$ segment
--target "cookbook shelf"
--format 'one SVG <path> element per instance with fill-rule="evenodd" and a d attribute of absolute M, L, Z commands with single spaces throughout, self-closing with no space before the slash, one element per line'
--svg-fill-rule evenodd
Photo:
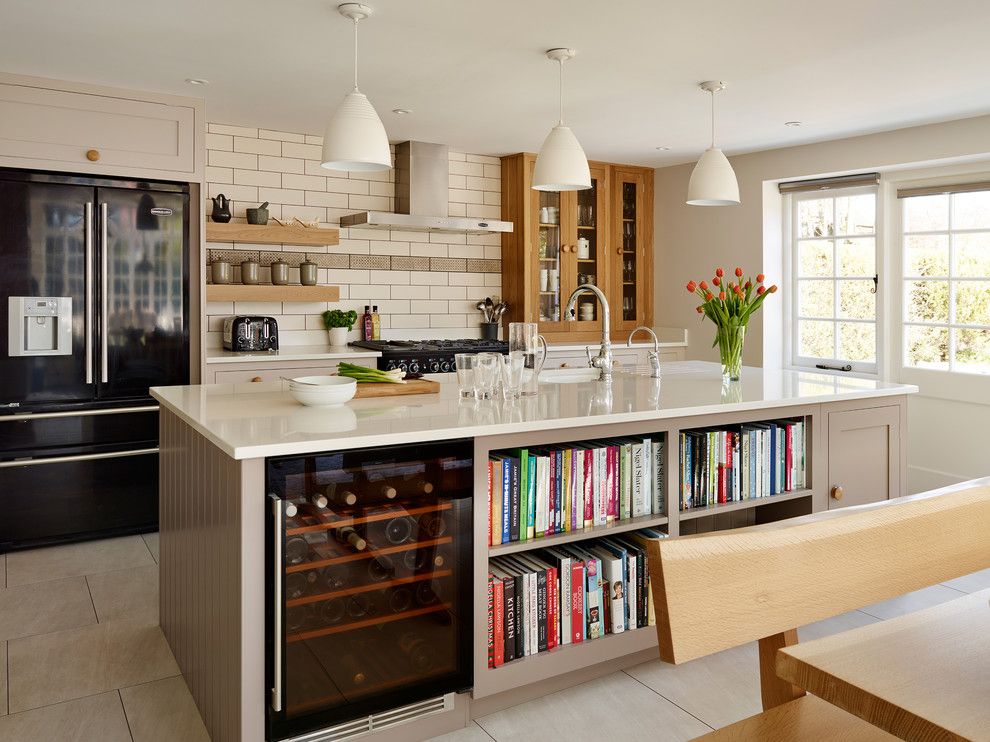
<path fill-rule="evenodd" d="M 650 514 L 614 522 L 608 525 L 582 529 L 524 541 L 511 542 L 489 547 L 489 556 L 494 557 L 518 552 L 551 547 L 556 545 L 622 533 L 648 527 L 662 526 L 668 524 L 667 516 Z"/>
<path fill-rule="evenodd" d="M 683 521 L 724 513 L 743 510 L 806 497 L 810 497 L 814 492 L 810 489 L 800 489 L 795 491 L 735 502 L 718 504 L 712 506 L 691 508 L 678 512 L 678 520 Z"/>

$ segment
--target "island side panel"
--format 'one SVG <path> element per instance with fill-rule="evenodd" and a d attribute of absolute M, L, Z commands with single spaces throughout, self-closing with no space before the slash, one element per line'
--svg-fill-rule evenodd
<path fill-rule="evenodd" d="M 234 461 L 163 406 L 160 415 L 160 592 L 162 629 L 214 742 L 259 742 L 264 739 L 264 511 L 264 460 Z"/>

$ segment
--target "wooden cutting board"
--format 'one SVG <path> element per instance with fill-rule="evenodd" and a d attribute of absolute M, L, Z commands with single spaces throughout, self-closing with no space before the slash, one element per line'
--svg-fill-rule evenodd
<path fill-rule="evenodd" d="M 370 382 L 358 383 L 355 399 L 381 397 L 440 393 L 440 383 L 432 380 L 417 379 L 407 381 L 404 385 L 385 382 Z"/>

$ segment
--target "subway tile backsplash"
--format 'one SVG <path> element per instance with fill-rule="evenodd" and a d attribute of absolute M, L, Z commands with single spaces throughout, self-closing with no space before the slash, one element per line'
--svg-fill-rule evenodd
<path fill-rule="evenodd" d="M 501 293 L 501 251 L 499 235 L 467 235 L 343 229 L 339 245 L 324 247 L 207 242 L 207 260 L 226 259 L 234 265 L 234 280 L 239 282 L 239 262 L 251 258 L 260 260 L 262 282 L 270 281 L 270 264 L 281 256 L 290 266 L 290 281 L 299 282 L 298 265 L 308 257 L 318 265 L 319 282 L 341 287 L 339 303 L 207 302 L 207 348 L 220 347 L 223 318 L 235 314 L 264 314 L 277 317 L 282 345 L 327 344 L 319 313 L 328 308 L 354 309 L 360 314 L 366 304 L 378 304 L 384 338 L 479 337 L 480 314 L 473 306 L 483 297 Z M 207 192 L 210 197 L 223 193 L 232 200 L 234 221 L 246 222 L 245 210 L 268 200 L 270 216 L 285 220 L 296 218 L 336 227 L 342 215 L 367 210 L 394 210 L 394 172 L 339 173 L 319 167 L 322 142 L 320 136 L 210 123 L 207 136 Z M 500 162 L 497 157 L 452 151 L 449 156 L 449 215 L 500 218 Z M 213 205 L 207 200 L 206 210 L 209 215 Z"/>

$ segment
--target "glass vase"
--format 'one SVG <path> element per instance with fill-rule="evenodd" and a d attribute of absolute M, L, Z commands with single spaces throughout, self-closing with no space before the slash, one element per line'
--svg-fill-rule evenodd
<path fill-rule="evenodd" d="M 727 325 L 717 327 L 716 343 L 719 349 L 723 380 L 734 381 L 739 380 L 742 367 L 742 354 L 746 327 L 742 325 Z"/>

